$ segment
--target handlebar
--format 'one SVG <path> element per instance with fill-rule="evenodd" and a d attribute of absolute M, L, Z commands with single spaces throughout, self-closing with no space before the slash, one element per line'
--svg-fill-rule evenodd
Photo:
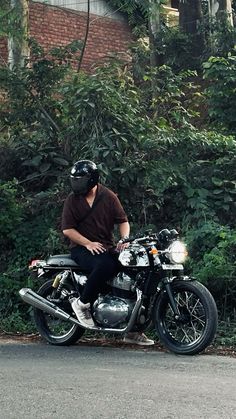
<path fill-rule="evenodd" d="M 125 243 L 130 243 L 135 241 L 138 242 L 143 242 L 141 241 L 146 242 L 147 240 L 149 241 L 153 240 L 157 240 L 158 239 L 158 235 L 156 233 L 151 235 L 146 236 L 136 237 L 130 237 L 126 239 L 121 239 L 120 242 Z"/>
<path fill-rule="evenodd" d="M 120 240 L 121 243 L 130 243 L 135 241 L 136 242 L 145 242 L 154 240 L 157 241 L 163 242 L 168 241 L 172 239 L 176 239 L 178 236 L 179 235 L 177 231 L 173 229 L 172 230 L 164 229 L 158 233 L 154 233 L 150 231 L 151 232 L 146 232 L 146 234 L 142 236 L 136 236 Z"/>

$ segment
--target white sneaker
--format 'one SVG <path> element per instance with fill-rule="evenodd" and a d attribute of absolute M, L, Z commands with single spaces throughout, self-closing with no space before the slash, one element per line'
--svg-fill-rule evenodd
<path fill-rule="evenodd" d="M 82 325 L 85 327 L 94 327 L 95 325 L 91 315 L 90 307 L 90 303 L 85 304 L 81 302 L 79 298 L 75 298 L 71 304 L 72 308 L 75 313 L 77 318 L 81 324 Z"/>
<path fill-rule="evenodd" d="M 154 340 L 150 339 L 143 333 L 133 332 L 128 332 L 123 339 L 123 342 L 126 343 L 148 346 L 154 345 Z"/>

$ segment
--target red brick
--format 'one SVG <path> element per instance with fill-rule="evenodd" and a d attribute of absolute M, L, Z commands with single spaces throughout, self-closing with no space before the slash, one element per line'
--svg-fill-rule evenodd
<path fill-rule="evenodd" d="M 36 39 L 42 47 L 48 50 L 55 46 L 61 46 L 69 43 L 76 39 L 84 40 L 86 30 L 87 14 L 84 12 L 78 12 L 34 2 L 30 2 L 30 36 Z M 113 52 L 127 52 L 132 39 L 131 31 L 127 24 L 119 22 L 107 17 L 103 18 L 91 14 L 90 19 L 91 25 L 83 63 L 83 68 L 88 71 L 93 64 L 107 56 Z M 0 61 L 2 56 L 7 61 L 7 40 L 0 38 Z"/>
<path fill-rule="evenodd" d="M 3 65 L 7 62 L 8 57 L 7 44 L 7 39 L 3 37 L 1 38 L 0 39 L 0 64 L 4 64 Z"/>

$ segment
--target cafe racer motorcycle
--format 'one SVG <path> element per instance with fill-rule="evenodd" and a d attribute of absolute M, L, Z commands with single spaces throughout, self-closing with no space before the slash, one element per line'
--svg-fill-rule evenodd
<path fill-rule="evenodd" d="M 122 250 L 118 257 L 120 264 L 120 270 L 118 274 L 107 282 L 107 288 L 92 305 L 91 310 L 95 325 L 87 330 L 116 333 L 122 335 L 130 331 L 143 331 L 149 328 L 155 329 L 161 343 L 169 350 L 175 353 L 192 355 L 202 351 L 213 341 L 217 327 L 217 310 L 215 302 L 211 294 L 207 288 L 194 279 L 184 274 L 183 264 L 187 256 L 186 246 L 179 238 L 176 230 L 163 229 L 158 233 L 149 232 L 139 237 L 129 238 L 123 242 L 129 242 L 129 246 Z M 37 274 L 37 278 L 46 280 L 36 293 L 29 288 L 22 288 L 19 293 L 23 300 L 34 307 L 34 318 L 36 326 L 40 334 L 47 342 L 57 345 L 71 345 L 81 338 L 85 330 L 80 324 L 72 310 L 70 300 L 79 296 L 87 279 L 86 274 L 68 255 L 54 255 L 45 260 L 36 260 L 31 262 L 31 270 Z"/>

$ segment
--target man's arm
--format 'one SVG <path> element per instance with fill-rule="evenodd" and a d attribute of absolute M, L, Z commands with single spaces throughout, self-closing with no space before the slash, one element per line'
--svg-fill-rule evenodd
<path fill-rule="evenodd" d="M 71 240 L 72 242 L 85 247 L 93 254 L 97 254 L 105 252 L 106 250 L 101 243 L 97 242 L 92 242 L 82 235 L 75 229 L 71 228 L 72 229 L 67 229 L 63 230 L 63 234 Z"/>
<path fill-rule="evenodd" d="M 126 222 L 119 224 L 119 230 L 121 238 L 128 238 L 130 233 L 130 227 L 129 222 Z M 126 248 L 129 244 L 127 243 L 123 244 L 122 242 L 118 242 L 116 249 L 119 251 L 120 251 Z"/>
<path fill-rule="evenodd" d="M 126 222 L 119 224 L 119 230 L 121 238 L 121 239 L 124 238 L 128 238 L 130 233 L 130 226 L 129 222 Z"/>

